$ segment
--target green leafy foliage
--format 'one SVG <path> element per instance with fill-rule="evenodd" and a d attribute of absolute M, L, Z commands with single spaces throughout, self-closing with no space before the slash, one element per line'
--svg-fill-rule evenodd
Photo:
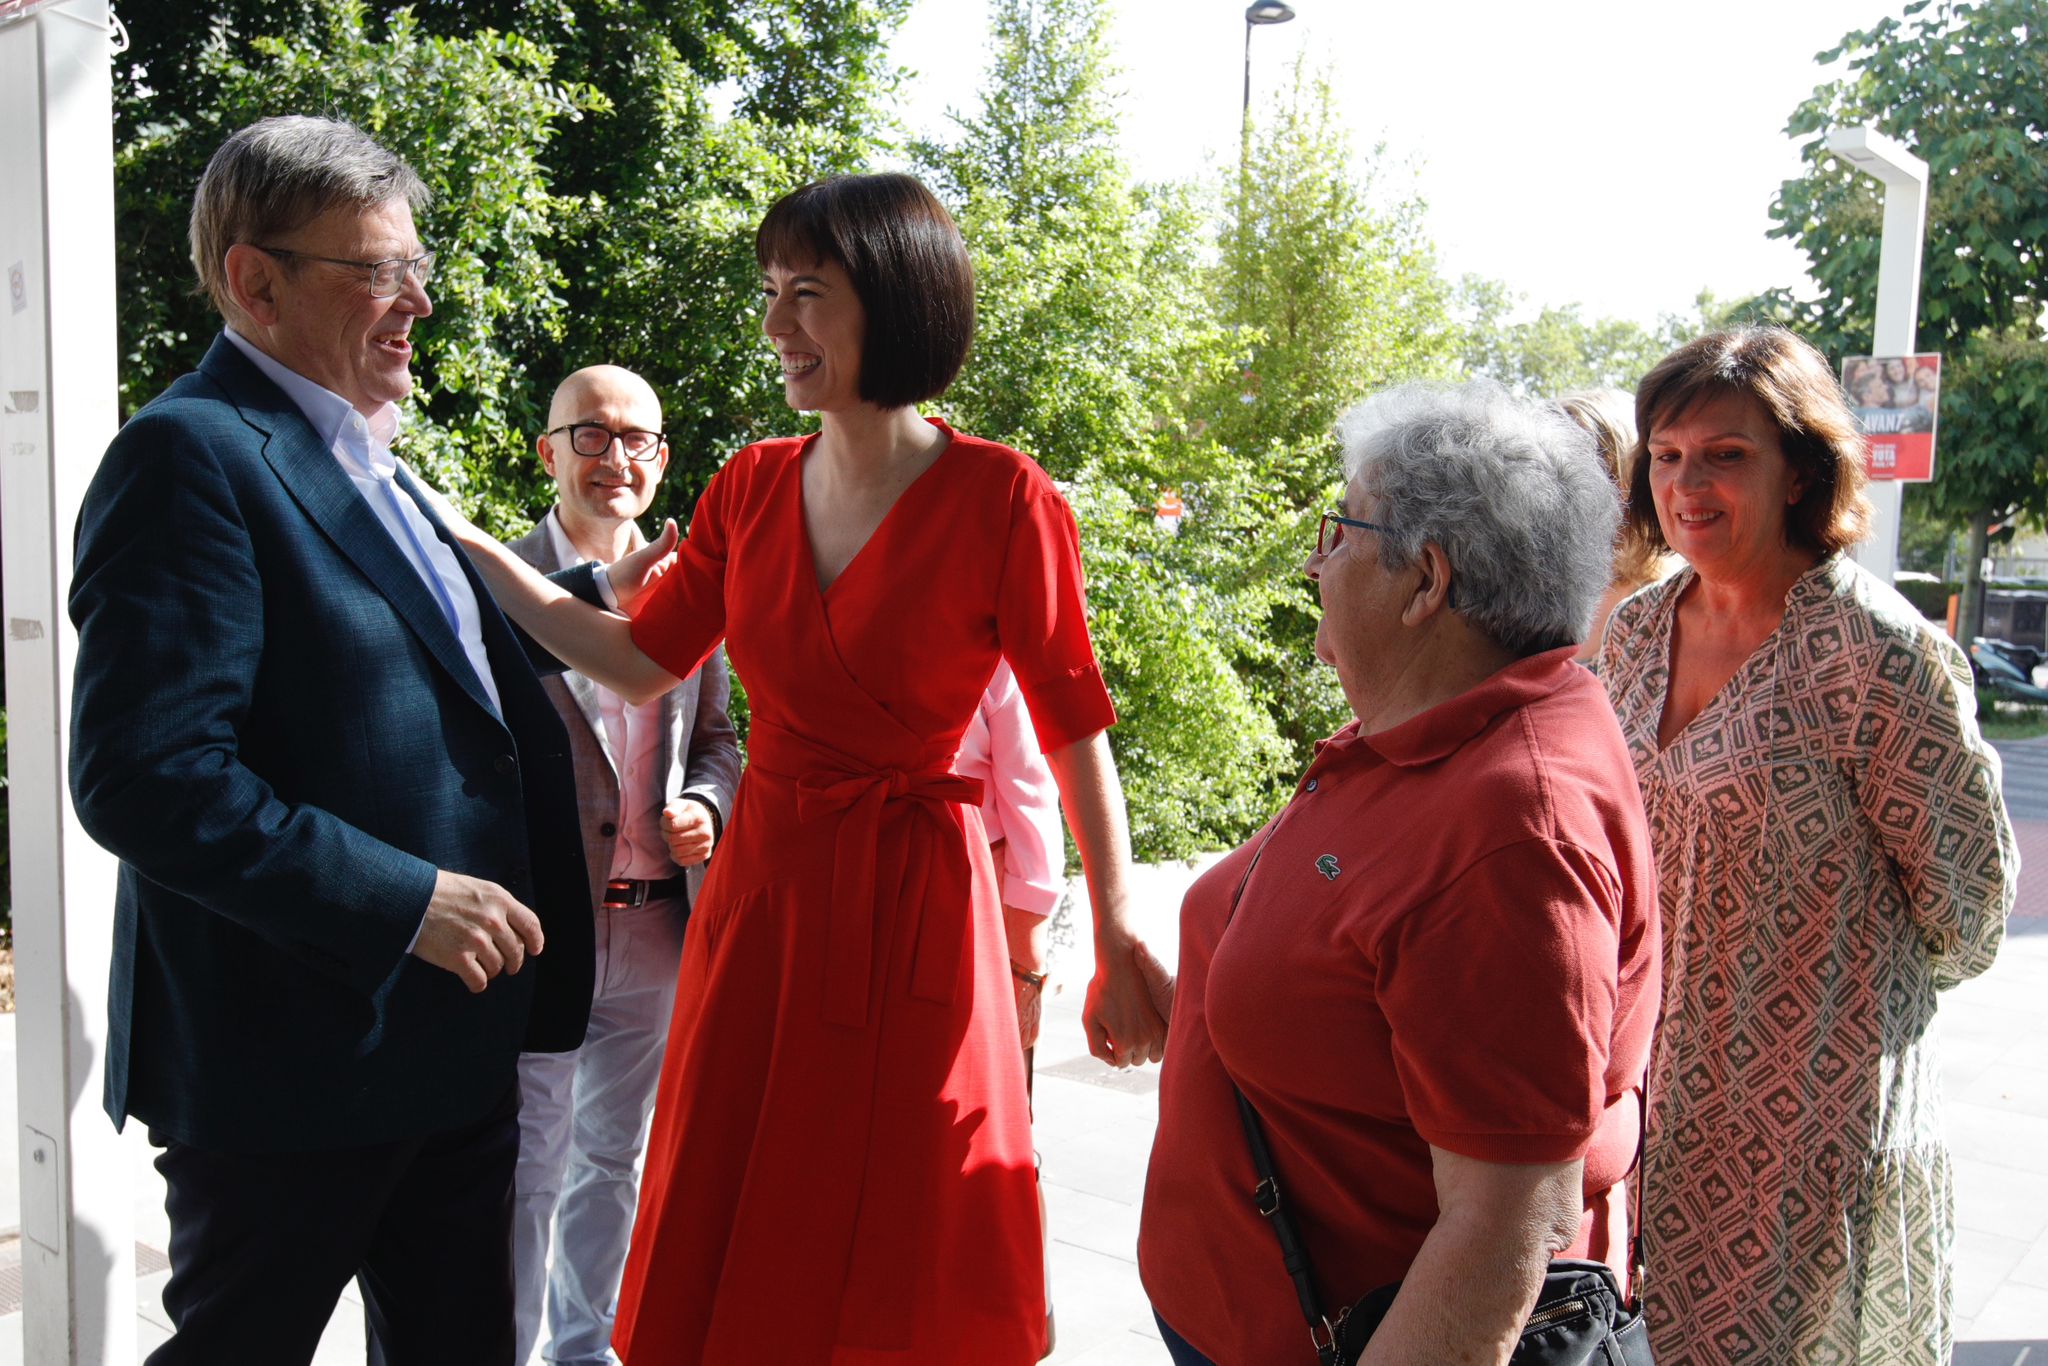
<path fill-rule="evenodd" d="M 1095 0 L 1007 0 L 993 7 L 989 95 L 980 113 L 956 118 L 957 138 L 917 148 L 922 167 L 955 210 L 977 266 L 977 340 L 967 370 L 944 402 L 960 427 L 1025 449 L 1066 485 L 1081 527 L 1097 652 L 1122 719 L 1110 736 L 1126 783 L 1134 847 L 1142 858 L 1177 856 L 1235 841 L 1265 818 L 1289 759 L 1270 713 L 1238 666 L 1261 648 L 1256 607 L 1268 590 L 1242 549 L 1271 524 L 1249 510 L 1245 479 L 1214 443 L 1191 435 L 1184 405 L 1229 374 L 1229 347 L 1203 292 L 1201 196 L 1188 187 L 1134 186 L 1116 148 L 1104 6 Z M 1153 499 L 1167 483 L 1180 489 L 1192 512 L 1180 537 L 1154 526 Z"/>
<path fill-rule="evenodd" d="M 1341 481 L 1334 427 L 1341 414 L 1369 393 L 1394 383 L 1454 375 L 1460 339 L 1450 285 L 1440 276 L 1425 228 L 1425 206 L 1386 164 L 1382 147 L 1360 158 L 1335 107 L 1330 77 L 1298 61 L 1267 122 L 1247 128 L 1242 167 L 1229 176 L 1210 289 L 1219 320 L 1233 338 L 1235 371 L 1191 400 L 1208 436 L 1263 481 L 1247 492 L 1275 531 L 1286 531 L 1289 544 L 1256 632 L 1261 649 L 1244 653 L 1240 664 L 1300 764 L 1313 743 L 1351 718 L 1332 673 L 1311 663 L 1319 606 L 1299 568 L 1320 513 L 1334 504 Z"/>
<path fill-rule="evenodd" d="M 1692 315 L 1666 314 L 1654 328 L 1629 319 L 1586 318 L 1577 304 L 1543 306 L 1534 317 L 1518 323 L 1511 318 L 1525 300 L 1503 283 L 1468 275 L 1458 285 L 1457 300 L 1466 322 L 1461 362 L 1468 373 L 1490 377 L 1527 396 L 1552 398 L 1578 391 L 1607 387 L 1632 391 L 1649 368 L 1683 342 L 1706 331 L 1759 315 L 1758 301 L 1723 302 L 1704 289 L 1697 298 Z"/>
<path fill-rule="evenodd" d="M 117 204 L 121 266 L 122 403 L 131 411 L 196 362 L 219 323 L 191 288 L 184 220 L 204 161 L 233 129 L 275 112 L 328 112 L 352 119 L 404 156 L 437 192 L 419 227 L 439 256 L 434 315 L 421 330 L 420 382 L 405 453 L 497 532 L 522 530 L 550 494 L 530 447 L 556 382 L 573 368 L 606 360 L 642 371 L 664 397 L 674 459 L 656 513 L 685 514 L 705 480 L 736 446 L 789 423 L 754 314 L 758 288 L 750 234 L 770 201 L 805 178 L 865 163 L 878 146 L 886 37 L 908 0 L 588 0 L 430 0 L 385 12 L 352 0 L 217 0 L 207 5 L 130 7 L 138 40 L 117 82 Z"/>
<path fill-rule="evenodd" d="M 1867 123 L 1900 140 L 1929 164 L 1929 203 L 1920 300 L 1919 347 L 1946 353 L 1937 478 L 1912 496 L 1918 508 L 1971 528 L 1964 630 L 1977 620 L 1978 575 L 1988 525 L 2017 513 L 2039 518 L 2048 510 L 2048 469 L 2041 436 L 2048 395 L 2041 320 L 2048 301 L 2048 52 L 2039 0 L 1922 1 L 1866 30 L 1851 33 L 1817 60 L 1846 68 L 1794 111 L 1787 132 L 1812 137 L 1801 149 L 1807 173 L 1783 185 L 1772 209 L 1773 235 L 1792 239 L 1806 254 L 1820 297 L 1803 307 L 1782 296 L 1779 302 L 1817 343 L 1835 354 L 1863 353 L 1873 334 L 1884 192 L 1877 182 L 1826 151 L 1824 137 L 1832 129 Z"/>
<path fill-rule="evenodd" d="M 1064 484 L 1080 522 L 1099 653 L 1123 719 L 1113 732 L 1140 857 L 1178 856 L 1239 841 L 1274 809 L 1311 743 L 1349 717 L 1331 671 L 1312 662 L 1317 604 L 1298 567 L 1338 478 L 1331 427 L 1343 408 L 1377 386 L 1456 371 L 1463 335 L 1425 233 L 1423 204 L 1343 137 L 1326 77 L 1302 67 L 1237 166 L 1211 184 L 1136 184 L 1118 152 L 1105 0 L 997 0 L 983 105 L 958 117 L 952 137 L 904 150 L 956 211 L 976 261 L 980 328 L 968 369 L 942 406 L 961 428 L 1026 449 Z M 500 533 L 520 530 L 550 496 L 530 451 L 554 383 L 575 367 L 607 360 L 643 372 L 661 392 L 674 455 L 657 512 L 684 513 L 716 466 L 743 441 L 803 425 L 786 409 L 760 328 L 752 230 L 769 203 L 801 180 L 889 161 L 887 38 L 910 0 L 426 0 L 388 11 L 353 0 L 214 0 L 187 6 L 129 0 L 136 47 L 117 81 L 123 403 L 130 411 L 195 362 L 218 323 L 190 292 L 184 220 L 203 163 L 228 132 L 268 113 L 330 111 L 355 120 L 408 159 L 438 193 L 420 228 L 440 259 L 405 453 Z M 1163 486 L 1178 489 L 1188 513 L 1176 536 L 1156 523 L 1152 507 Z"/>

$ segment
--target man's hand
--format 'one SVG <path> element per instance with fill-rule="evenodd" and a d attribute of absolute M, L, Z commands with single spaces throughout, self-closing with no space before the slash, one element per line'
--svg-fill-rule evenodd
<path fill-rule="evenodd" d="M 658 536 L 646 546 L 623 555 L 606 567 L 606 574 L 621 613 L 631 616 L 638 604 L 675 562 L 675 552 L 681 538 L 676 522 L 669 518 Z"/>
<path fill-rule="evenodd" d="M 669 801 L 662 811 L 661 830 L 671 858 L 678 867 L 691 868 L 703 863 L 710 856 L 715 840 L 715 826 L 710 810 L 704 803 L 689 797 L 679 797 Z"/>
<path fill-rule="evenodd" d="M 1125 1067 L 1161 1060 L 1166 1036 L 1166 1017 L 1154 1003 L 1154 993 L 1140 964 L 1141 956 L 1150 957 L 1136 936 L 1126 935 L 1097 942 L 1097 969 L 1088 989 L 1083 1019 L 1092 1055 L 1112 1066 Z"/>
<path fill-rule="evenodd" d="M 545 942 L 539 918 L 495 883 L 439 869 L 434 889 L 412 953 L 423 960 L 458 976 L 471 992 L 483 992 L 491 979 L 502 973 L 518 973 L 528 954 L 540 954 Z"/>

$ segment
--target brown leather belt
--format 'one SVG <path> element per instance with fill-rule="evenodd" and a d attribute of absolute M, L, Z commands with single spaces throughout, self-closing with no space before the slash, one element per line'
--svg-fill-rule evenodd
<path fill-rule="evenodd" d="M 687 892 L 686 877 L 681 874 L 662 879 L 614 879 L 606 882 L 601 903 L 603 909 L 636 909 L 651 901 L 686 898 Z"/>

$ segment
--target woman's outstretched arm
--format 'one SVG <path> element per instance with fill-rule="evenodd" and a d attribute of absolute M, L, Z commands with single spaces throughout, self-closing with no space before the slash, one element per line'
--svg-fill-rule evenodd
<path fill-rule="evenodd" d="M 678 685 L 679 680 L 640 650 L 631 637 L 629 617 L 585 603 L 549 581 L 460 514 L 446 499 L 419 480 L 440 517 L 481 574 L 500 608 L 561 661 L 634 703 L 652 700 Z M 673 520 L 653 542 L 609 565 L 607 575 L 622 608 L 629 608 L 662 574 L 679 540 Z"/>

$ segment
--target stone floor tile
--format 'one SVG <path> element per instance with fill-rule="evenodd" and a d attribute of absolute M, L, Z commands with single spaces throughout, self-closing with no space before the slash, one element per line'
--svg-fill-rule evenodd
<path fill-rule="evenodd" d="M 2048 1118 L 2006 1111 L 1986 1105 L 1949 1100 L 1947 1117 L 1949 1140 L 1954 1154 L 2028 1172 L 2048 1174 Z"/>
<path fill-rule="evenodd" d="M 2048 1174 L 2018 1170 L 1958 1155 L 1954 1159 L 1957 1220 L 1959 1226 L 2031 1243 L 2048 1233 Z"/>
<path fill-rule="evenodd" d="M 1050 1360 L 1062 1366 L 1167 1366 L 1170 1360 L 1163 1344 L 1158 1338 L 1133 1331 L 1120 1337 L 1100 1342 L 1079 1355 L 1071 1357 L 1056 1355 Z"/>
<path fill-rule="evenodd" d="M 2040 1335 L 2042 1323 L 2048 1322 L 2048 1288 L 2024 1285 L 2008 1281 L 1995 1291 L 1981 1310 L 1972 1317 L 1971 1337 L 1981 1341 L 2018 1340 Z M 2038 1363 L 2048 1361 L 2048 1351 L 2035 1354 Z"/>
<path fill-rule="evenodd" d="M 1055 1366 L 1065 1366 L 1083 1360 L 1100 1360 L 1086 1354 L 1133 1337 L 1133 1330 L 1150 1327 L 1150 1311 L 1132 1261 L 1103 1255 L 1064 1241 L 1058 1227 L 1054 1230 L 1052 1297 L 1056 1317 L 1058 1349 L 1049 1360 Z M 1151 1345 L 1156 1356 L 1130 1359 L 1157 1361 L 1164 1356 L 1156 1341 Z"/>
<path fill-rule="evenodd" d="M 1966 1228 L 1958 1228 L 1954 1256 L 1955 1314 L 1972 1319 L 1973 1327 L 1983 1308 L 2031 1248 L 2028 1242 Z"/>
<path fill-rule="evenodd" d="M 169 1271 L 138 1277 L 136 1283 L 136 1295 L 139 1318 L 158 1326 L 166 1337 L 171 1333 L 171 1327 L 167 1313 L 162 1304 L 162 1292 L 169 1278 Z"/>
<path fill-rule="evenodd" d="M 2028 1250 L 2008 1274 L 2007 1279 L 2014 1282 L 2048 1289 L 2048 1232 L 2033 1239 Z M 2041 1326 L 2043 1334 L 2048 1336 L 2048 1321 Z"/>
<path fill-rule="evenodd" d="M 2002 1111 L 2048 1118 L 2048 1069 L 2019 1066 L 2001 1059 L 1968 1085 L 1950 1089 L 1947 1095 L 1953 1101 L 1987 1106 Z M 2048 1033 L 2048 1021 L 2038 1026 Z"/>
<path fill-rule="evenodd" d="M 1049 1182 L 1045 1183 L 1049 1222 L 1056 1240 L 1135 1264 L 1140 1208 L 1135 1201 L 1114 1199 Z"/>

